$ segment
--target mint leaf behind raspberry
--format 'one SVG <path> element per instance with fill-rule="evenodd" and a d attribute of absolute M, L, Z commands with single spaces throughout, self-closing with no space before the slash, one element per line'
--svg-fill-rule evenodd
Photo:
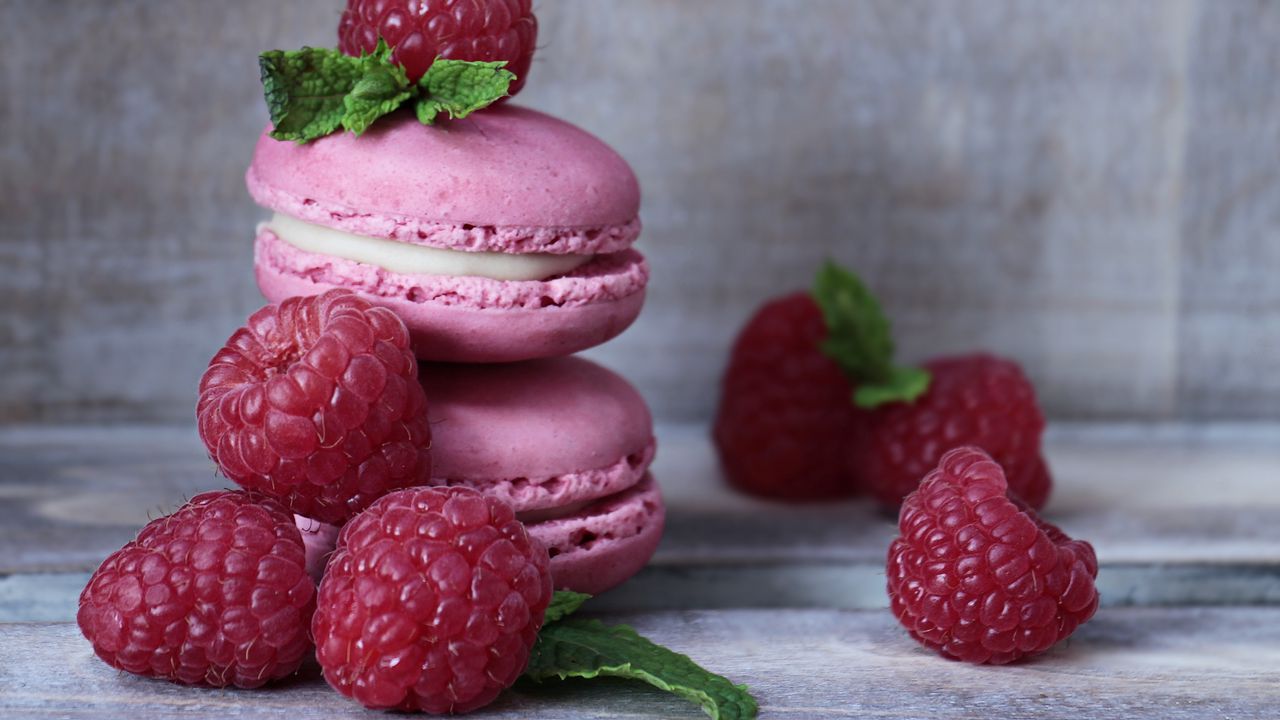
<path fill-rule="evenodd" d="M 442 111 L 452 118 L 462 118 L 489 105 L 508 94 L 508 90 L 515 77 L 513 73 L 504 69 L 506 61 L 484 62 L 455 60 L 437 58 L 419 81 L 418 87 L 421 94 L 415 106 L 418 119 L 424 124 L 431 126 Z"/>
<path fill-rule="evenodd" d="M 853 399 L 857 406 L 868 409 L 890 402 L 911 402 L 927 390 L 930 380 L 928 372 L 919 368 L 895 366 L 893 362 L 894 348 L 890 323 L 872 294 L 855 274 L 829 261 L 819 270 L 811 293 L 822 311 L 828 334 L 820 349 L 837 362 L 856 386 Z"/>
<path fill-rule="evenodd" d="M 627 626 L 607 627 L 598 620 L 573 618 L 544 625 L 534 646 L 525 676 L 539 682 L 553 678 L 565 679 L 571 677 L 589 678 L 608 676 L 640 680 L 698 704 L 712 720 L 743 720 L 756 717 L 759 707 L 744 685 L 735 685 L 725 678 L 703 669 L 686 656 L 652 643 Z"/>
<path fill-rule="evenodd" d="M 262 53 L 259 60 L 261 79 L 273 129 L 270 134 L 274 139 L 304 142 L 333 132 L 341 126 L 346 110 L 344 99 L 356 85 L 365 72 L 362 60 L 344 55 L 335 50 L 305 47 L 299 50 L 287 51 L 274 50 Z"/>
<path fill-rule="evenodd" d="M 345 111 L 341 120 L 343 128 L 357 135 L 361 134 L 378 118 L 395 110 L 414 93 L 403 67 L 394 64 L 376 54 L 362 58 L 363 74 L 343 100 Z"/>
<path fill-rule="evenodd" d="M 592 595 L 564 590 L 556 590 L 547 608 L 544 618 L 544 626 L 558 621 L 576 612 Z"/>

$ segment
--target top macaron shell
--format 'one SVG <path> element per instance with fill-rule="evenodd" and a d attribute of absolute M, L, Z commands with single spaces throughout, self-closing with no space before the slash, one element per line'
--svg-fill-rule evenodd
<path fill-rule="evenodd" d="M 381 119 L 361 136 L 340 132 L 303 144 L 273 140 L 264 130 L 245 178 L 250 192 L 259 205 L 303 221 L 362 236 L 455 251 L 594 255 L 593 259 L 564 274 L 538 280 L 499 280 L 475 276 L 401 274 L 378 266 L 302 250 L 282 240 L 266 223 L 260 227 L 255 245 L 255 272 L 259 287 L 270 302 L 344 287 L 396 312 L 408 326 L 416 354 L 422 359 L 452 362 L 506 362 L 566 355 L 606 342 L 631 326 L 643 304 L 649 269 L 642 255 L 630 248 L 640 233 L 638 182 L 628 164 L 602 141 L 573 125 L 538 112 L 508 105 L 426 127 L 405 111 Z"/>
<path fill-rule="evenodd" d="M 406 112 L 380 120 L 362 135 L 336 133 L 305 144 L 273 140 L 264 130 L 245 179 L 252 197 L 264 207 L 310 222 L 360 235 L 389 238 L 441 248 L 506 252 L 607 253 L 627 248 L 639 234 L 640 187 L 629 165 L 605 143 L 569 123 L 529 109 L 508 105 L 478 112 L 466 118 L 427 128 Z"/>

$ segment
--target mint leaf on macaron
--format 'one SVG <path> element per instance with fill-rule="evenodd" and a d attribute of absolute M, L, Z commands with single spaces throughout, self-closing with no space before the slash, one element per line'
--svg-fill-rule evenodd
<path fill-rule="evenodd" d="M 274 127 L 270 136 L 278 140 L 291 140 L 303 142 L 332 133 L 341 127 L 346 110 L 345 99 L 363 75 L 364 69 L 361 59 L 347 56 L 330 49 L 304 47 L 300 50 L 286 51 L 274 50 L 262 53 L 259 59 L 262 83 L 271 121 Z"/>
<path fill-rule="evenodd" d="M 505 69 L 506 61 L 484 62 L 451 60 L 438 57 L 417 84 L 421 94 L 415 104 L 416 115 L 422 124 L 433 125 L 440 112 L 446 112 L 452 118 L 462 118 L 477 110 L 481 109 L 506 96 L 509 88 L 516 75 Z"/>
<path fill-rule="evenodd" d="M 362 75 L 343 99 L 345 111 L 342 117 L 342 127 L 357 135 L 362 134 L 376 119 L 397 109 L 414 94 L 404 68 L 390 61 L 390 50 L 383 41 L 379 41 L 378 47 L 372 55 L 361 57 Z"/>
<path fill-rule="evenodd" d="M 405 68 L 391 60 L 392 49 L 381 39 L 373 53 L 359 57 L 348 56 L 334 49 L 306 47 L 290 51 L 272 50 L 259 55 L 261 79 L 272 125 L 270 137 L 304 143 L 343 129 L 360 136 L 378 119 L 412 102 L 420 122 L 433 126 L 441 113 L 460 119 L 506 96 L 516 76 L 505 68 L 505 61 L 488 62 L 436 59 L 417 84 L 410 83 Z"/>
<path fill-rule="evenodd" d="M 856 386 L 853 399 L 858 408 L 871 409 L 888 402 L 912 402 L 927 390 L 932 377 L 922 368 L 898 366 L 893 363 L 894 347 L 890 323 L 874 297 L 857 275 L 828 260 L 818 272 L 811 294 L 822 311 L 828 334 L 820 349 L 836 362 Z"/>

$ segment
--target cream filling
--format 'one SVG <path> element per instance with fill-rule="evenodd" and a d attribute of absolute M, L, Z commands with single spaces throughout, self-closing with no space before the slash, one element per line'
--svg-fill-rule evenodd
<path fill-rule="evenodd" d="M 566 273 L 588 262 L 594 256 L 577 254 L 471 252 L 423 246 L 394 240 L 361 236 L 306 222 L 277 212 L 265 225 L 284 242 L 302 251 L 335 257 L 376 266 L 395 273 L 411 275 L 458 276 L 474 276 L 506 281 L 541 280 Z"/>
<path fill-rule="evenodd" d="M 535 523 L 558 519 L 576 514 L 581 510 L 604 498 L 595 498 L 557 507 L 534 510 L 529 510 L 516 513 L 517 519 L 524 523 Z"/>

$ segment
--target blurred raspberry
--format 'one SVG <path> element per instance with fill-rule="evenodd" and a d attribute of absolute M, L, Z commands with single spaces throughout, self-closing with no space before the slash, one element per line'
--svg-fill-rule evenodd
<path fill-rule="evenodd" d="M 827 333 L 819 307 L 807 293 L 797 293 L 773 300 L 759 309 L 740 333 L 732 349 L 713 430 L 715 443 L 728 480 L 739 489 L 753 494 L 787 500 L 808 500 L 852 495 L 855 487 L 846 468 L 844 448 L 855 434 L 855 416 L 850 385 L 842 369 L 818 348 Z"/>
<path fill-rule="evenodd" d="M 1035 396 L 1035 390 L 1015 362 L 982 354 L 935 359 L 924 366 L 933 376 L 926 393 L 911 402 L 890 402 L 866 412 L 868 431 L 854 435 L 848 446 L 851 471 L 874 497 L 894 508 L 911 492 L 947 450 L 964 445 L 976 445 L 991 455 L 1004 469 L 1012 491 L 1038 510 L 1046 502 L 1052 481 L 1041 457 L 1041 438 L 1045 424 Z"/>

